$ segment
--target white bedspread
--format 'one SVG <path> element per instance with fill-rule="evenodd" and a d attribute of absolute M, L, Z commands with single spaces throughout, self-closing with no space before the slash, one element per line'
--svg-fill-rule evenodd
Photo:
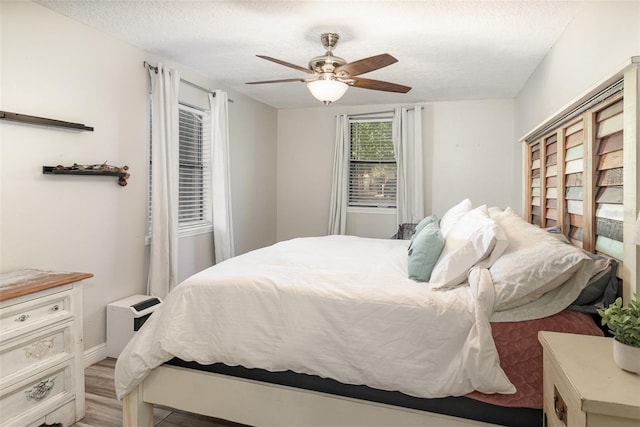
<path fill-rule="evenodd" d="M 434 291 L 426 284 L 407 279 L 407 241 L 357 238 L 348 235 L 289 240 L 230 259 L 192 276 L 168 295 L 160 309 L 155 312 L 124 350 L 117 362 L 115 374 L 116 391 L 119 399 L 132 390 L 154 368 L 174 357 L 206 364 L 217 362 L 276 371 L 287 370 L 333 378 L 344 383 L 365 385 L 384 390 L 397 390 L 413 396 L 430 398 L 463 395 L 475 390 L 487 393 L 514 393 L 515 389 L 500 367 L 489 323 L 496 297 L 488 270 L 476 269 L 469 274 L 470 285 L 446 291 Z"/>

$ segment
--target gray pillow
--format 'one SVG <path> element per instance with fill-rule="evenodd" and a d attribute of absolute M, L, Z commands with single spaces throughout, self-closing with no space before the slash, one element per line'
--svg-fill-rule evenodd
<path fill-rule="evenodd" d="M 584 252 L 593 259 L 595 265 L 599 265 L 604 259 L 605 265 L 605 269 L 594 269 L 595 271 L 585 288 L 583 289 L 578 297 L 568 308 L 575 311 L 596 314 L 598 308 L 604 308 L 614 302 L 617 296 L 618 290 L 618 279 L 616 275 L 618 264 L 616 260 L 611 258 L 606 258 L 596 254 L 591 254 Z"/>

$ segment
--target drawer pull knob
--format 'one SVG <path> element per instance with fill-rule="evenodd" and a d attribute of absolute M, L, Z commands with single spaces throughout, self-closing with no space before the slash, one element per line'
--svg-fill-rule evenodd
<path fill-rule="evenodd" d="M 54 386 L 55 381 L 55 377 L 50 379 L 42 381 L 30 389 L 25 391 L 26 396 L 28 400 L 34 400 L 39 401 L 45 398 Z"/>
<path fill-rule="evenodd" d="M 51 310 L 55 312 L 59 310 L 60 308 L 58 304 L 54 305 L 52 308 L 51 306 Z"/>
<path fill-rule="evenodd" d="M 22 322 L 26 321 L 29 317 L 29 315 L 27 314 L 23 314 L 19 316 L 15 319 L 15 322 Z"/>
<path fill-rule="evenodd" d="M 554 405 L 555 413 L 558 419 L 566 426 L 568 423 L 568 419 L 567 408 L 565 403 L 562 397 L 559 393 L 556 387 L 554 385 Z"/>

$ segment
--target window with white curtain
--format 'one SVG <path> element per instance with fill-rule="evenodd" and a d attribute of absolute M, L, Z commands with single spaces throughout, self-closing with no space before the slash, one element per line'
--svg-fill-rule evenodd
<path fill-rule="evenodd" d="M 348 207 L 377 208 L 396 208 L 397 168 L 392 138 L 392 118 L 384 119 L 351 119 L 349 123 L 350 148 L 349 167 Z"/>
<path fill-rule="evenodd" d="M 209 113 L 204 111 L 180 104 L 179 109 L 179 181 L 178 232 L 180 236 L 187 236 L 212 231 L 212 217 L 210 199 L 210 136 Z M 149 233 L 151 222 L 151 173 L 152 163 L 150 159 L 149 170 L 149 191 L 148 195 Z M 151 158 L 151 145 L 149 159 Z"/>

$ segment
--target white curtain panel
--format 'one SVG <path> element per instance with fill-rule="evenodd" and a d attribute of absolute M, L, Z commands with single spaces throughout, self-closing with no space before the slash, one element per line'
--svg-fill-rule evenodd
<path fill-rule="evenodd" d="M 348 168 L 349 156 L 349 120 L 347 115 L 338 115 L 336 119 L 335 150 L 334 154 L 333 175 L 331 200 L 329 218 L 328 235 L 346 234 L 346 217 L 348 190 L 349 172 Z"/>
<path fill-rule="evenodd" d="M 219 90 L 209 94 L 212 118 L 211 122 L 212 148 L 211 152 L 212 178 L 212 198 L 213 229 L 215 262 L 218 263 L 234 256 L 234 238 L 232 216 L 229 157 L 228 110 L 228 96 L 226 92 Z"/>
<path fill-rule="evenodd" d="M 176 286 L 178 260 L 177 255 L 178 239 L 177 235 L 178 219 L 178 161 L 179 157 L 178 130 L 178 94 L 180 78 L 178 71 L 166 68 L 158 63 L 157 70 L 149 69 L 152 97 L 151 107 L 152 137 L 152 164 L 151 239 L 147 291 L 151 295 L 163 298 Z"/>
<path fill-rule="evenodd" d="M 421 105 L 410 108 L 395 108 L 392 126 L 392 136 L 397 165 L 397 224 L 410 223 L 417 223 L 424 218 L 424 187 L 423 158 Z"/>

